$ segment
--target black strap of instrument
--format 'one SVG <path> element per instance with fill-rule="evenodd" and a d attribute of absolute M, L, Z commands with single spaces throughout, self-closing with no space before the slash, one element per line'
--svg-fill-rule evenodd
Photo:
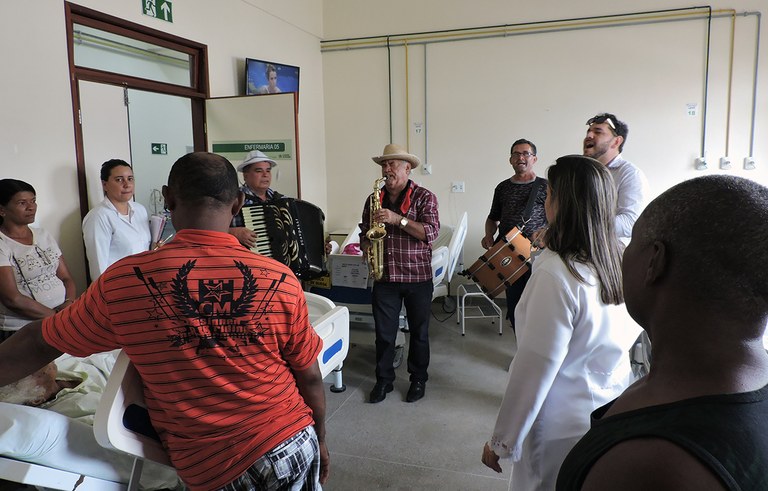
<path fill-rule="evenodd" d="M 536 177 L 533 183 L 527 203 L 522 216 L 523 220 L 523 224 L 527 223 L 531 216 L 536 199 L 538 194 L 541 187 L 545 183 L 545 179 L 540 177 Z"/>

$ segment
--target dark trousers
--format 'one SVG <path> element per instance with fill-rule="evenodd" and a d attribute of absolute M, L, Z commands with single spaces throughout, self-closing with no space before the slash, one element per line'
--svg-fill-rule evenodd
<path fill-rule="evenodd" d="M 376 343 L 376 373 L 377 383 L 392 383 L 395 379 L 394 359 L 396 338 L 399 327 L 399 314 L 404 303 L 410 332 L 410 339 L 407 363 L 410 380 L 426 382 L 428 378 L 427 370 L 430 357 L 428 331 L 431 309 L 433 286 L 431 279 L 423 282 L 414 283 L 378 282 L 374 284 L 372 295 L 372 308 L 375 325 Z"/>
<path fill-rule="evenodd" d="M 524 289 L 531 275 L 531 271 L 529 270 L 524 274 L 514 283 L 510 286 L 506 288 L 507 318 L 510 320 L 513 330 L 515 329 L 514 311 L 522 295 Z"/>

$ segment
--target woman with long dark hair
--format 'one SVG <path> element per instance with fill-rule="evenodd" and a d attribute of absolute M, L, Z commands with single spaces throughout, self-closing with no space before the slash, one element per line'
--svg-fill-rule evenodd
<path fill-rule="evenodd" d="M 35 189 L 24 181 L 3 178 L 0 182 L 0 341 L 4 340 L 14 332 L 32 320 L 44 318 L 67 306 L 74 300 L 76 292 L 75 284 L 68 270 L 60 249 L 53 237 L 44 229 L 30 226 L 35 220 L 37 208 Z"/>
<path fill-rule="evenodd" d="M 559 158 L 548 171 L 549 188 L 545 207 L 549 226 L 543 238 L 548 247 L 536 258 L 532 274 L 515 312 L 517 331 L 517 351 L 510 366 L 508 383 L 491 440 L 484 448 L 482 460 L 489 467 L 500 473 L 499 457 L 513 459 L 512 488 L 517 491 L 554 489 L 558 469 L 568 452 L 588 429 L 590 412 L 619 395 L 629 384 L 631 372 L 628 351 L 640 330 L 631 322 L 624 308 L 621 281 L 621 246 L 615 234 L 616 194 L 613 181 L 608 171 L 599 161 L 586 157 L 574 155 Z"/>

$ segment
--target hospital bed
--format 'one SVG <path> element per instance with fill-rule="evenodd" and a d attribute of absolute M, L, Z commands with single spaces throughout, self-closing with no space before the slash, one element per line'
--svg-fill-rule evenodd
<path fill-rule="evenodd" d="M 463 212 L 455 227 L 445 225 L 441 226 L 438 237 L 433 244 L 431 267 L 433 275 L 433 300 L 442 297 L 450 298 L 450 283 L 456 270 L 457 265 L 461 262 L 463 254 L 463 246 L 467 232 L 467 213 Z M 373 281 L 368 281 L 367 288 L 339 287 L 333 285 L 329 288 L 316 288 L 312 291 L 329 298 L 338 305 L 344 305 L 348 307 L 353 321 L 365 323 L 372 323 L 371 312 L 370 289 Z M 340 246 L 332 243 L 332 251 L 342 252 L 351 244 L 359 242 L 360 227 L 355 227 L 346 237 Z M 329 257 L 329 270 L 333 273 L 333 261 L 350 255 L 332 253 Z M 360 257 L 360 263 L 364 265 L 364 259 Z"/>
<path fill-rule="evenodd" d="M 138 374 L 125 353 L 119 353 L 95 414 L 93 427 L 48 410 L 10 404 L 0 403 L 0 451 L 6 456 L 0 456 L 0 479 L 57 490 L 98 491 L 132 491 L 138 489 L 145 460 L 169 466 L 170 462 L 151 425 L 143 401 L 143 390 Z M 333 305 L 328 299 L 306 292 L 307 304 L 311 323 L 323 340 L 323 347 L 318 359 L 322 377 L 333 375 L 332 392 L 344 391 L 340 369 L 349 349 L 349 313 L 346 307 Z M 110 449 L 133 455 L 132 468 L 118 471 L 110 462 Z"/>
<path fill-rule="evenodd" d="M 431 267 L 433 275 L 433 300 L 443 297 L 447 305 L 455 302 L 450 293 L 450 282 L 463 256 L 463 247 L 467 232 L 468 213 L 463 212 L 455 227 L 442 225 L 438 237 L 433 244 Z M 363 326 L 372 326 L 371 291 L 372 281 L 365 277 L 367 287 L 359 285 L 355 287 L 333 285 L 333 276 L 330 288 L 313 287 L 311 291 L 330 298 L 335 304 L 347 306 L 350 312 L 350 321 Z M 359 266 L 367 273 L 367 266 L 363 257 L 333 253 L 345 251 L 350 244 L 359 243 L 360 228 L 356 226 L 346 237 L 340 245 L 331 243 L 332 252 L 329 256 L 329 271 L 333 274 L 335 270 L 335 261 L 351 261 L 358 260 Z M 403 310 L 400 316 L 400 328 L 396 340 L 395 368 L 399 366 L 402 359 L 405 343 L 403 332 L 408 330 L 407 319 Z"/>

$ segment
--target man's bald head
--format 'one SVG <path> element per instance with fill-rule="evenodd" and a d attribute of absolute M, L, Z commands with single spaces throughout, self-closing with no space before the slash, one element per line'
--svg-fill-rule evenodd
<path fill-rule="evenodd" d="M 763 326 L 768 314 L 768 188 L 747 179 L 732 176 L 712 175 L 689 180 L 672 187 L 649 204 L 636 224 L 632 240 L 644 244 L 652 244 L 655 240 L 663 243 L 667 251 L 668 269 L 673 278 L 679 279 L 676 294 L 693 299 L 703 309 L 751 322 L 763 319 Z"/>
<path fill-rule="evenodd" d="M 232 164 L 225 158 L 216 154 L 205 152 L 194 152 L 181 157 L 173 164 L 168 179 L 168 187 L 172 192 L 176 199 L 189 206 L 230 206 L 236 200 L 239 191 L 236 171 Z"/>

